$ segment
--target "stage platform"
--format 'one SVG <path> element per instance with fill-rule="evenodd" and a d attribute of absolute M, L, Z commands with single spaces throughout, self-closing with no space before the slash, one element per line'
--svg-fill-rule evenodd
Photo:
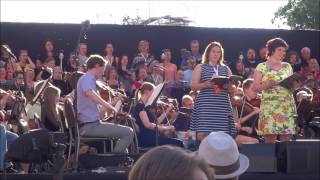
<path fill-rule="evenodd" d="M 279 173 L 247 173 L 243 174 L 240 178 L 240 180 L 318 180 L 320 179 L 320 175 L 319 174 L 315 175 L 305 174 L 287 174 L 281 173 L 277 172 Z M 87 179 L 94 180 L 127 180 L 128 172 L 129 171 L 124 171 L 120 169 L 118 172 L 114 171 L 115 172 L 97 173 L 88 172 L 76 173 L 66 173 L 64 174 L 62 179 L 60 180 L 89 180 Z M 1 180 L 56 180 L 60 178 L 54 178 L 53 175 L 49 174 L 27 174 L 29 175 L 13 174 L 8 175 L 5 177 L 2 173 L 1 178 Z"/>

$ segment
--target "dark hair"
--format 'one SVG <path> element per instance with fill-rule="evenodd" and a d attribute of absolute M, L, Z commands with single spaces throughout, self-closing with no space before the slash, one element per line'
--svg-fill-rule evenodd
<path fill-rule="evenodd" d="M 253 84 L 254 80 L 250 78 L 249 78 L 245 80 L 244 81 L 242 86 L 243 90 L 247 89 L 246 90 L 251 86 L 249 85 Z"/>
<path fill-rule="evenodd" d="M 274 53 L 276 48 L 280 47 L 284 47 L 287 50 L 289 47 L 287 43 L 283 39 L 278 37 L 279 38 L 274 38 L 267 41 L 266 46 L 268 50 L 268 54 L 266 55 L 270 56 Z"/>
<path fill-rule="evenodd" d="M 166 145 L 164 146 L 159 146 L 150 150 L 141 156 L 130 171 L 128 179 L 131 180 L 173 180 L 192 179 L 193 173 L 196 168 L 198 168 L 203 171 L 209 180 L 213 180 L 213 173 L 206 163 L 203 158 L 198 155 L 194 153 L 191 153 L 179 147 Z"/>
<path fill-rule="evenodd" d="M 197 40 L 191 40 L 190 45 L 193 44 L 198 44 L 199 46 L 199 41 Z"/>
<path fill-rule="evenodd" d="M 293 55 L 295 55 L 297 59 L 298 64 L 300 62 L 301 62 L 299 54 L 295 51 L 291 51 L 287 53 L 285 61 L 288 62 L 290 61 L 290 57 Z"/>
<path fill-rule="evenodd" d="M 102 56 L 95 54 L 93 55 L 92 55 L 87 59 L 86 64 L 88 70 L 94 68 L 96 65 L 97 63 L 99 66 L 103 66 L 107 63 L 106 62 Z"/>
<path fill-rule="evenodd" d="M 219 47 L 221 51 L 221 55 L 220 59 L 218 63 L 221 65 L 224 65 L 224 50 L 222 46 L 219 42 L 214 41 L 214 42 L 209 43 L 206 48 L 202 57 L 202 61 L 200 62 L 203 64 L 207 64 L 209 61 L 209 54 L 212 48 L 215 47 Z"/>
<path fill-rule="evenodd" d="M 143 93 L 144 95 L 145 91 L 150 91 L 154 89 L 155 87 L 152 83 L 148 82 L 144 82 L 141 86 L 139 90 L 142 95 Z"/>

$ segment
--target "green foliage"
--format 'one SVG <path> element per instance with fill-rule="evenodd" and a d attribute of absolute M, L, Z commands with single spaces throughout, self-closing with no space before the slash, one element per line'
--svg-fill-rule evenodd
<path fill-rule="evenodd" d="M 275 16 L 272 20 L 272 24 L 273 22 L 274 24 L 277 19 L 281 20 L 285 20 L 284 23 L 291 27 L 293 29 L 320 29 L 320 24 L 319 20 L 320 12 L 319 13 L 320 0 L 289 0 L 287 4 L 285 6 L 281 7 L 275 12 Z"/>

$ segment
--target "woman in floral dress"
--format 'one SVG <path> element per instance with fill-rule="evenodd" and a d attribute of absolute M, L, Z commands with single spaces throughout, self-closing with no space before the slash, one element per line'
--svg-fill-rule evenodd
<path fill-rule="evenodd" d="M 284 59 L 288 46 L 284 40 L 280 38 L 275 38 L 268 41 L 266 45 L 268 52 L 268 57 L 267 61 L 259 64 L 256 68 L 254 76 L 254 89 L 257 91 L 262 91 L 262 95 L 259 118 L 259 134 L 263 135 L 266 143 L 274 143 L 278 137 L 280 141 L 286 141 L 290 140 L 295 131 L 296 126 L 295 121 L 296 110 L 293 95 L 289 90 L 277 84 L 280 83 L 278 82 L 293 74 L 292 67 L 287 63 L 281 61 Z"/>

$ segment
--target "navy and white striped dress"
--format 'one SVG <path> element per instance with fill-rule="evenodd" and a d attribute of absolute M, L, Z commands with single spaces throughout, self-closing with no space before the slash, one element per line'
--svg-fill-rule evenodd
<path fill-rule="evenodd" d="M 227 90 L 222 89 L 220 94 L 216 94 L 212 88 L 206 88 L 201 90 L 197 97 L 195 101 L 195 105 L 192 113 L 191 122 L 191 130 L 198 132 L 207 133 L 221 131 L 225 132 L 234 137 L 236 133 L 234 121 L 232 113 L 232 107 L 230 102 L 230 98 Z M 218 72 L 219 76 L 228 76 L 228 70 L 227 66 L 205 64 L 201 64 L 201 77 L 200 81 L 203 82 L 211 79 L 218 66 Z"/>

